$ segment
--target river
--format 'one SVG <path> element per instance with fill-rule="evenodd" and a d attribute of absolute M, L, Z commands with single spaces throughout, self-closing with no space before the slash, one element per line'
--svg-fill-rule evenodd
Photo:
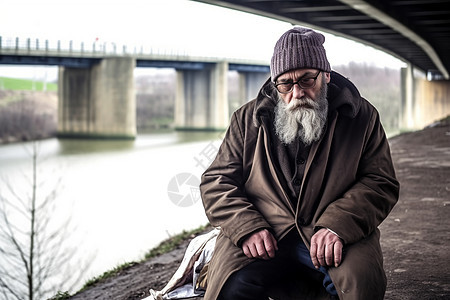
<path fill-rule="evenodd" d="M 62 221 L 69 219 L 72 230 L 68 236 L 68 243 L 77 250 L 74 263 L 93 257 L 88 270 L 83 276 L 81 284 L 85 281 L 123 263 L 142 259 L 145 253 L 163 240 L 184 230 L 193 229 L 208 222 L 201 203 L 197 185 L 201 175 L 217 151 L 221 140 L 221 133 L 213 132 L 169 132 L 158 134 L 142 134 L 132 141 L 125 141 L 50 139 L 38 142 L 39 151 L 38 162 L 38 181 L 44 182 L 40 191 L 38 187 L 38 197 L 48 194 L 58 185 L 58 192 L 55 198 L 56 207 L 52 220 Z M 0 191 L 4 195 L 8 195 L 8 181 L 17 194 L 25 194 L 31 190 L 28 182 L 31 177 L 31 143 L 0 145 Z"/>

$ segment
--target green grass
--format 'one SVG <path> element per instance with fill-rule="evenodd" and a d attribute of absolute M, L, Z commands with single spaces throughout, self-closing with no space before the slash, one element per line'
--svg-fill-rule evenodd
<path fill-rule="evenodd" d="M 57 294 L 47 300 L 65 300 L 70 299 L 70 294 L 66 291 L 67 292 L 63 292 L 59 291 Z"/>
<path fill-rule="evenodd" d="M 189 238 L 191 238 L 196 235 L 206 230 L 206 228 L 210 225 L 206 225 L 190 231 L 185 231 L 162 242 L 156 247 L 152 249 L 146 254 L 145 255 L 145 260 L 155 257 L 173 250 L 177 248 L 182 242 Z"/>
<path fill-rule="evenodd" d="M 0 90 L 28 90 L 43 91 L 44 89 L 44 82 L 25 79 L 18 79 L 14 78 L 0 77 Z M 47 83 L 46 86 L 46 90 L 49 91 L 57 91 L 57 84 L 55 83 Z"/>
<path fill-rule="evenodd" d="M 121 271 L 136 264 L 136 262 L 130 262 L 119 265 L 111 270 L 105 272 L 101 275 L 88 280 L 82 288 L 81 291 L 88 289 L 88 288 L 93 286 L 97 283 L 108 278 L 116 275 Z"/>

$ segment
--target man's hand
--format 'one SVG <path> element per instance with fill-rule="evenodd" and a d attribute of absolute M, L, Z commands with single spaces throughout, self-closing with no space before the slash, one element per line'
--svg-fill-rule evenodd
<path fill-rule="evenodd" d="M 325 228 L 322 228 L 313 235 L 311 240 L 310 255 L 313 263 L 316 268 L 318 268 L 321 266 L 331 266 L 338 267 L 342 260 L 342 255 L 343 243 L 341 239 L 335 234 Z"/>
<path fill-rule="evenodd" d="M 278 250 L 277 243 L 276 239 L 274 237 L 267 229 L 263 229 L 252 234 L 243 241 L 242 246 L 243 251 L 246 256 L 250 258 L 258 258 L 266 260 L 270 259 L 275 257 L 275 251 Z"/>

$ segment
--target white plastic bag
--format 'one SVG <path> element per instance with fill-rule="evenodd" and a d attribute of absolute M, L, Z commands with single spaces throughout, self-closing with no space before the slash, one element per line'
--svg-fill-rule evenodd
<path fill-rule="evenodd" d="M 215 242 L 220 229 L 214 229 L 209 232 L 196 237 L 189 243 L 182 261 L 179 267 L 172 277 L 163 289 L 159 291 L 156 291 L 150 288 L 150 296 L 142 300 L 153 300 L 178 299 L 199 296 L 203 295 L 204 291 L 195 289 L 199 273 L 202 267 L 207 264 L 210 260 L 214 251 Z"/>

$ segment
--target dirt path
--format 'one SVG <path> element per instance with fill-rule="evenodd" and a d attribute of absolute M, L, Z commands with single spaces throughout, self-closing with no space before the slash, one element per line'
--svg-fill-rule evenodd
<path fill-rule="evenodd" d="M 392 153 L 401 187 L 400 199 L 393 211 L 381 226 L 382 236 L 382 243 L 385 259 L 385 267 L 388 279 L 388 286 L 385 299 L 401 300 L 405 299 L 450 299 L 450 219 L 450 118 L 434 126 L 420 131 L 400 135 L 390 140 Z M 140 264 L 136 264 L 124 270 L 116 276 L 108 279 L 85 291 L 70 298 L 73 299 L 110 299 L 121 300 L 141 299 L 149 295 L 148 288 L 161 289 L 176 270 L 184 254 L 184 250 L 187 242 L 174 251 Z"/>
<path fill-rule="evenodd" d="M 401 187 L 400 198 L 398 203 L 388 218 L 381 226 L 382 234 L 382 243 L 388 280 L 388 287 L 386 299 L 450 299 L 450 260 L 449 256 L 450 238 L 450 222 L 449 218 L 450 208 L 450 121 L 447 117 L 447 121 L 430 128 L 420 131 L 401 135 L 391 139 L 391 149 Z"/>

